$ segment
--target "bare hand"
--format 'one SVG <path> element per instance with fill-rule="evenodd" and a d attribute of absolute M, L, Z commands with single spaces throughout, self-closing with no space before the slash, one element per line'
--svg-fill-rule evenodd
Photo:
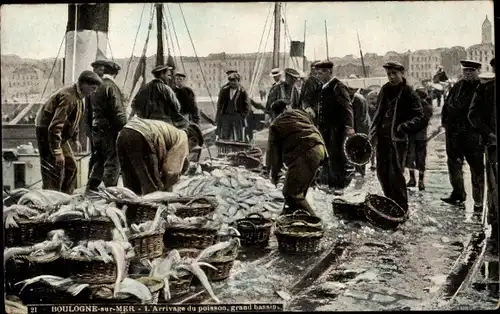
<path fill-rule="evenodd" d="M 347 128 L 346 133 L 347 136 L 351 136 L 355 135 L 355 130 L 352 128 Z"/>
<path fill-rule="evenodd" d="M 63 154 L 61 153 L 56 155 L 55 154 L 55 158 L 56 166 L 61 168 L 64 167 L 65 159 Z"/>

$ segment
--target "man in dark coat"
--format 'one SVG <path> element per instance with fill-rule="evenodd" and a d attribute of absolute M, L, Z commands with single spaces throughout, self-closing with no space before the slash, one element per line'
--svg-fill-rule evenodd
<path fill-rule="evenodd" d="M 419 97 L 413 89 L 408 85 L 404 76 L 405 67 L 398 62 L 387 62 L 383 67 L 385 68 L 389 82 L 383 85 L 378 96 L 378 105 L 370 131 L 370 139 L 376 138 L 377 175 L 385 196 L 393 200 L 400 205 L 403 210 L 408 211 L 408 199 L 407 188 L 404 175 L 404 165 L 406 157 L 408 145 L 408 136 L 417 132 L 423 128 L 423 109 Z"/>
<path fill-rule="evenodd" d="M 181 106 L 173 90 L 167 83 L 169 80 L 169 71 L 171 67 L 164 65 L 159 65 L 151 71 L 154 76 L 154 79 L 138 92 L 132 103 L 132 117 L 135 113 L 139 118 L 159 120 L 172 124 L 179 128 L 185 128 L 189 122 L 180 114 Z"/>
<path fill-rule="evenodd" d="M 68 194 L 72 194 L 76 186 L 77 176 L 77 167 L 72 148 L 70 144 L 73 143 L 79 153 L 82 147 L 78 140 L 79 134 L 80 123 L 84 113 L 84 107 L 83 98 L 92 95 L 102 82 L 101 78 L 95 73 L 91 71 L 83 71 L 78 78 L 78 82 L 72 85 L 64 87 L 54 93 L 40 108 L 37 114 L 35 123 L 43 185 L 43 189 L 47 189 L 64 192 Z"/>
<path fill-rule="evenodd" d="M 355 132 L 368 135 L 370 125 L 369 110 L 368 105 L 366 99 L 353 88 L 349 88 L 349 92 L 353 109 L 354 128 Z M 366 172 L 366 166 L 365 165 L 361 166 L 355 166 L 356 171 L 363 176 L 365 176 Z"/>
<path fill-rule="evenodd" d="M 327 157 L 327 153 L 324 141 L 318 129 L 315 127 L 307 113 L 301 110 L 292 109 L 286 110 L 288 103 L 286 100 L 278 100 L 272 104 L 272 114 L 274 117 L 269 129 L 269 134 L 267 154 L 268 165 L 270 165 L 270 171 L 272 182 L 277 185 L 280 172 L 284 163 L 288 167 L 283 188 L 283 193 L 287 206 L 282 214 L 289 214 L 297 210 L 304 210 L 308 212 L 312 215 L 315 215 L 311 205 L 307 202 L 306 197 L 307 192 L 319 168 L 323 163 Z"/>
<path fill-rule="evenodd" d="M 441 125 L 445 128 L 447 160 L 450 182 L 453 189 L 450 196 L 442 199 L 446 203 L 457 205 L 462 204 L 466 199 L 466 193 L 464 185 L 463 172 L 463 164 L 465 159 L 469 165 L 471 173 L 472 189 L 475 210 L 479 211 L 483 209 L 484 187 L 484 146 L 480 138 L 481 136 L 478 130 L 471 125 L 467 117 L 472 99 L 476 90 L 480 83 L 478 76 L 481 64 L 474 61 L 461 61 L 463 69 L 463 78 L 452 87 L 448 96 L 445 101 L 441 115 L 442 116 Z"/>
<path fill-rule="evenodd" d="M 175 73 L 175 84 L 174 91 L 179 102 L 181 107 L 180 112 L 183 116 L 191 122 L 198 124 L 200 119 L 199 114 L 199 110 L 196 101 L 195 95 L 192 89 L 185 85 L 186 74 L 181 73 Z"/>
<path fill-rule="evenodd" d="M 415 170 L 418 170 L 419 174 L 418 181 L 418 189 L 421 191 L 425 190 L 424 177 L 426 165 L 427 147 L 427 131 L 429 122 L 433 114 L 432 99 L 428 96 L 425 87 L 415 89 L 420 98 L 423 109 L 424 117 L 424 128 L 419 132 L 409 136 L 409 146 L 406 163 L 406 167 L 409 168 L 409 172 L 410 178 L 407 184 L 407 187 L 415 187 L 417 184 L 415 176 Z"/>
<path fill-rule="evenodd" d="M 284 71 L 285 77 L 285 81 L 277 81 L 270 89 L 266 104 L 266 111 L 270 112 L 272 103 L 279 99 L 288 100 L 292 108 L 296 108 L 298 106 L 294 103 L 299 100 L 299 94 L 297 89 L 295 86 L 295 82 L 300 78 L 300 74 L 295 69 L 287 68 Z"/>
<path fill-rule="evenodd" d="M 316 127 L 318 123 L 317 116 L 320 96 L 322 87 L 322 83 L 317 77 L 317 72 L 316 65 L 320 61 L 316 61 L 311 64 L 311 71 L 302 88 L 299 98 L 299 107 L 305 110 L 313 117 Z"/>
<path fill-rule="evenodd" d="M 320 96 L 320 104 L 318 114 L 318 127 L 325 141 L 329 157 L 329 161 L 324 168 L 329 188 L 336 190 L 339 194 L 349 183 L 351 178 L 347 176 L 347 161 L 343 149 L 343 144 L 347 136 L 351 136 L 355 134 L 354 127 L 353 110 L 347 86 L 333 76 L 333 63 L 329 61 L 323 61 L 316 64 L 318 71 L 318 77 L 323 84 Z"/>
<path fill-rule="evenodd" d="M 219 94 L 217 105 L 216 119 L 217 129 L 217 136 L 222 140 L 241 142 L 244 142 L 244 129 L 246 121 L 245 120 L 248 114 L 250 107 L 250 100 L 245 90 L 240 85 L 240 75 L 237 73 L 233 73 L 228 76 L 229 85 L 222 88 Z"/>
<path fill-rule="evenodd" d="M 378 103 L 377 104 L 378 96 L 378 92 L 374 90 L 369 92 L 366 97 L 369 108 L 370 127 L 372 125 L 374 116 L 377 109 Z M 370 162 L 370 168 L 372 171 L 376 169 L 375 154 L 376 153 L 373 153 Z M 373 142 L 372 143 L 373 148 L 375 148 L 376 144 L 377 143 Z"/>
<path fill-rule="evenodd" d="M 495 89 L 495 80 L 494 76 L 484 83 L 479 85 L 474 96 L 469 110 L 468 117 L 471 124 L 481 132 L 483 144 L 486 146 L 486 159 L 487 197 L 487 205 L 488 213 L 487 218 L 488 222 L 492 227 L 490 241 L 492 245 L 493 253 L 498 254 L 499 226 L 498 191 L 497 164 L 496 112 Z M 495 65 L 495 59 L 493 58 L 490 63 L 494 71 L 496 70 Z"/>
<path fill-rule="evenodd" d="M 443 66 L 439 66 L 438 70 L 434 76 L 433 78 L 433 82 L 436 83 L 444 82 L 448 81 L 448 78 L 444 70 Z"/>
<path fill-rule="evenodd" d="M 92 153 L 95 160 L 93 167 L 89 169 L 90 173 L 89 180 L 87 184 L 87 190 L 95 192 L 102 181 L 107 188 L 108 187 L 117 185 L 120 172 L 120 168 L 115 145 L 118 134 L 127 122 L 126 110 L 122 93 L 115 81 L 120 69 L 119 65 L 111 61 L 107 61 L 104 71 L 103 82 L 91 98 L 92 106 L 92 139 L 94 151 Z"/>

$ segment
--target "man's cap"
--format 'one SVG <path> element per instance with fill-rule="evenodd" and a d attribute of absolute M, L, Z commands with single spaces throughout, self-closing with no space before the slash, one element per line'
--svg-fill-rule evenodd
<path fill-rule="evenodd" d="M 403 71 L 405 70 L 404 66 L 400 63 L 396 61 L 387 61 L 383 66 L 383 68 L 388 69 L 393 69 L 399 71 Z"/>
<path fill-rule="evenodd" d="M 109 66 L 108 60 L 97 60 L 92 63 L 91 64 L 91 65 L 93 68 L 101 66 Z"/>
<path fill-rule="evenodd" d="M 300 75 L 298 71 L 292 68 L 288 68 L 284 69 L 285 76 L 286 75 L 288 75 L 295 78 L 300 78 Z"/>
<path fill-rule="evenodd" d="M 120 71 L 121 69 L 120 64 L 119 66 L 116 62 L 112 61 L 108 61 L 109 64 L 111 68 L 117 71 Z"/>
<path fill-rule="evenodd" d="M 315 68 L 320 69 L 333 69 L 334 65 L 334 63 L 330 61 L 326 60 L 322 61 L 321 61 L 317 63 L 316 62 Z"/>
<path fill-rule="evenodd" d="M 191 123 L 187 126 L 186 131 L 188 138 L 192 138 L 196 141 L 198 146 L 203 146 L 204 142 L 203 134 L 201 130 L 198 125 L 194 124 L 195 123 Z"/>
<path fill-rule="evenodd" d="M 367 98 L 369 96 L 374 95 L 378 96 L 379 93 L 377 92 L 379 91 L 373 90 L 371 91 L 367 94 Z"/>
<path fill-rule="evenodd" d="M 321 61 L 319 60 L 315 60 L 317 61 L 313 61 L 311 64 L 311 69 L 315 69 L 317 64 Z"/>
<path fill-rule="evenodd" d="M 229 75 L 234 73 L 238 73 L 238 71 L 233 69 L 229 70 L 226 71 L 226 75 L 230 76 Z"/>
<path fill-rule="evenodd" d="M 236 80 L 240 81 L 240 75 L 238 73 L 234 73 L 234 72 L 228 75 L 228 80 Z"/>
<path fill-rule="evenodd" d="M 102 83 L 102 79 L 95 73 L 93 71 L 85 70 L 79 76 L 78 81 L 82 81 L 87 83 L 99 85 Z"/>
<path fill-rule="evenodd" d="M 492 58 L 490 62 L 490 65 L 494 67 L 495 67 L 495 58 Z"/>
<path fill-rule="evenodd" d="M 280 112 L 286 109 L 286 108 L 289 104 L 289 100 L 285 99 L 278 99 L 271 104 L 271 110 L 275 112 Z"/>
<path fill-rule="evenodd" d="M 439 65 L 438 67 L 439 69 L 443 69 L 445 68 L 441 65 Z"/>
<path fill-rule="evenodd" d="M 272 69 L 269 75 L 274 77 L 277 76 L 281 75 L 282 73 L 281 69 L 279 68 L 275 68 L 273 69 Z"/>
<path fill-rule="evenodd" d="M 173 76 L 184 77 L 185 79 L 186 75 L 183 73 L 178 73 L 180 72 L 174 74 L 176 75 Z"/>
<path fill-rule="evenodd" d="M 171 66 L 167 65 L 159 65 L 155 67 L 151 72 L 152 74 L 168 70 L 169 69 L 174 69 Z"/>
<path fill-rule="evenodd" d="M 460 62 L 463 68 L 470 68 L 475 69 L 477 70 L 481 68 L 481 63 L 471 60 L 462 60 Z"/>

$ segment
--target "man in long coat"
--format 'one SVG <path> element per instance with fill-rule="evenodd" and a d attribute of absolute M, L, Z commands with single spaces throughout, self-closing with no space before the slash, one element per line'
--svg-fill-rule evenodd
<path fill-rule="evenodd" d="M 159 65 L 152 70 L 152 74 L 154 75 L 154 79 L 138 92 L 132 103 L 132 117 L 135 113 L 139 118 L 148 119 L 160 120 L 174 125 L 180 128 L 186 128 L 188 121 L 180 114 L 181 106 L 173 90 L 167 83 L 170 79 L 169 76 L 169 72 L 172 68 L 167 65 Z"/>
<path fill-rule="evenodd" d="M 90 170 L 89 180 L 87 184 L 87 190 L 96 190 L 102 181 L 106 187 L 116 186 L 120 175 L 120 168 L 116 150 L 116 141 L 118 134 L 127 121 L 126 110 L 122 93 L 115 81 L 120 69 L 119 65 L 108 60 L 104 70 L 103 83 L 91 97 L 92 109 L 92 128 L 93 156 L 95 162 Z"/>
<path fill-rule="evenodd" d="M 323 61 L 316 64 L 318 71 L 318 77 L 323 83 L 320 98 L 319 115 L 319 129 L 325 141 L 329 157 L 329 162 L 325 165 L 324 169 L 327 179 L 328 187 L 340 193 L 349 183 L 349 178 L 347 174 L 347 161 L 343 151 L 343 144 L 347 136 L 351 136 L 355 134 L 354 127 L 353 110 L 347 86 L 346 86 L 333 75 L 333 63 L 329 61 Z"/>
<path fill-rule="evenodd" d="M 311 184 L 314 179 L 318 169 L 323 163 L 327 157 L 327 153 L 324 141 L 318 129 L 315 127 L 307 113 L 301 110 L 292 109 L 286 110 L 288 103 L 286 100 L 279 100 L 272 104 L 272 113 L 274 117 L 269 129 L 269 134 L 267 156 L 272 182 L 277 185 L 279 174 L 284 163 L 288 167 L 284 184 L 283 192 L 289 213 L 298 210 L 305 210 L 314 216 L 314 212 L 310 205 L 305 198 L 308 190 Z M 288 214 L 285 210 L 282 214 Z"/>
<path fill-rule="evenodd" d="M 385 196 L 396 202 L 403 210 L 408 211 L 408 199 L 407 188 L 404 175 L 404 168 L 408 146 L 408 136 L 417 132 L 423 128 L 423 109 L 419 97 L 413 89 L 408 85 L 404 76 L 405 67 L 398 62 L 387 62 L 383 67 L 385 68 L 389 82 L 383 85 L 378 96 L 378 105 L 370 131 L 369 137 L 373 140 L 376 136 L 376 143 L 377 175 Z"/>
<path fill-rule="evenodd" d="M 481 64 L 476 61 L 461 61 L 463 69 L 463 78 L 452 87 L 448 96 L 445 101 L 441 115 L 441 125 L 445 128 L 447 160 L 450 182 L 453 189 L 450 196 L 442 199 L 444 202 L 455 205 L 461 205 L 466 199 L 466 193 L 464 185 L 463 170 L 464 158 L 469 165 L 471 173 L 472 191 L 474 202 L 474 210 L 479 211 L 483 209 L 484 188 L 484 146 L 481 140 L 481 135 L 478 130 L 471 125 L 467 117 L 472 99 L 476 90 L 480 83 L 478 76 Z"/>
<path fill-rule="evenodd" d="M 301 109 L 307 110 L 309 114 L 313 117 L 315 125 L 317 126 L 317 116 L 320 96 L 322 87 L 322 83 L 317 77 L 317 70 L 315 66 L 319 61 L 316 61 L 311 64 L 311 71 L 308 77 L 305 81 L 300 94 L 298 102 Z"/>
<path fill-rule="evenodd" d="M 84 114 L 84 107 L 83 98 L 92 95 L 102 82 L 101 78 L 95 73 L 91 71 L 83 71 L 80 75 L 77 83 L 62 88 L 49 97 L 47 102 L 41 106 L 37 114 L 35 123 L 43 185 L 43 189 L 47 189 L 59 191 L 69 194 L 72 194 L 76 186 L 76 182 L 77 166 L 70 143 L 72 142 L 76 147 L 78 152 L 81 151 L 81 145 L 78 140 L 80 124 L 82 118 Z"/>
<path fill-rule="evenodd" d="M 158 120 L 145 119 L 134 117 L 123 127 L 118 136 L 116 145 L 122 171 L 123 181 L 124 186 L 140 196 L 157 191 L 171 191 L 174 184 L 178 182 L 180 177 L 188 168 L 189 164 L 188 157 L 190 151 L 193 147 L 203 145 L 203 136 L 197 124 L 191 124 L 185 129 L 179 129 L 169 123 Z"/>
<path fill-rule="evenodd" d="M 275 101 L 280 99 L 284 100 L 288 100 L 292 108 L 297 108 L 298 104 L 299 96 L 299 92 L 295 86 L 295 82 L 300 78 L 300 74 L 295 69 L 287 68 L 284 71 L 285 76 L 285 80 L 276 82 L 270 89 L 266 104 L 266 109 L 269 113 L 271 110 L 271 106 Z"/>
<path fill-rule="evenodd" d="M 193 123 L 198 124 L 200 120 L 199 111 L 196 101 L 195 95 L 192 89 L 185 85 L 186 74 L 182 73 L 177 73 L 174 75 L 175 79 L 175 84 L 174 91 L 179 102 L 181 107 L 180 112 L 186 119 Z"/>
<path fill-rule="evenodd" d="M 246 91 L 240 85 L 240 75 L 237 73 L 233 73 L 228 76 L 229 85 L 221 89 L 217 103 L 216 121 L 217 127 L 217 134 L 221 140 L 224 140 L 240 142 L 244 142 L 244 129 L 246 121 L 245 120 L 248 114 L 250 107 L 250 100 Z"/>
<path fill-rule="evenodd" d="M 359 93 L 355 89 L 349 88 L 349 92 L 353 109 L 353 113 L 354 129 L 356 133 L 368 135 L 370 124 L 369 107 L 365 98 Z M 356 171 L 365 177 L 366 171 L 366 166 L 365 165 L 361 166 L 355 166 Z"/>
<path fill-rule="evenodd" d="M 492 245 L 493 253 L 498 254 L 499 234 L 499 212 L 498 203 L 497 152 L 496 119 L 495 78 L 494 76 L 479 86 L 476 91 L 469 110 L 468 116 L 470 123 L 480 131 L 482 136 L 482 141 L 486 148 L 486 159 L 487 197 L 487 205 L 488 213 L 487 218 L 488 222 L 492 227 L 490 241 Z M 494 57 L 490 62 L 494 72 L 496 70 Z"/>

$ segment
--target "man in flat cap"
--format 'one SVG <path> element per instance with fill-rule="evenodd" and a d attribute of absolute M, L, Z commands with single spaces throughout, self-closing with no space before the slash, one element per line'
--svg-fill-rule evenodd
<path fill-rule="evenodd" d="M 387 62 L 384 66 L 389 82 L 383 85 L 378 96 L 378 104 L 370 130 L 369 136 L 372 142 L 376 141 L 376 151 L 377 175 L 385 196 L 395 201 L 403 210 L 408 211 L 408 196 L 404 170 L 408 146 L 409 136 L 418 132 L 425 127 L 423 108 L 419 96 L 407 82 L 404 76 L 405 70 L 403 65 L 398 62 Z"/>
<path fill-rule="evenodd" d="M 203 145 L 203 136 L 197 124 L 190 124 L 184 129 L 179 129 L 167 122 L 133 117 L 119 133 L 116 144 L 118 156 L 122 170 L 124 186 L 140 196 L 157 191 L 171 191 L 174 184 L 178 182 L 180 177 L 189 167 L 188 156 L 192 149 Z"/>
<path fill-rule="evenodd" d="M 322 82 L 318 79 L 316 65 L 320 61 L 316 61 L 311 64 L 311 69 L 310 73 L 305 82 L 300 93 L 299 100 L 298 99 L 299 107 L 307 111 L 313 117 L 315 125 L 317 126 L 317 117 L 320 95 L 322 87 Z"/>
<path fill-rule="evenodd" d="M 324 163 L 327 158 L 327 152 L 324 141 L 320 133 L 313 123 L 310 116 L 304 111 L 295 109 L 287 109 L 288 105 L 288 100 L 277 100 L 272 104 L 271 111 L 274 119 L 269 128 L 269 132 L 268 147 L 266 157 L 266 163 L 270 168 L 270 174 L 273 184 L 277 184 L 280 173 L 284 163 L 287 167 L 287 171 L 283 188 L 283 194 L 285 198 L 286 206 L 283 214 L 289 214 L 294 211 L 299 209 L 304 210 L 315 216 L 315 213 L 306 199 L 306 195 L 309 188 L 315 177 L 318 168 Z"/>
<path fill-rule="evenodd" d="M 87 185 L 87 191 L 96 191 L 101 182 L 107 187 L 113 186 L 117 185 L 120 172 L 120 168 L 115 145 L 118 134 L 123 127 L 127 122 L 127 117 L 124 99 L 122 92 L 115 82 L 116 77 L 121 69 L 119 65 L 111 61 L 107 61 L 102 79 L 103 83 L 91 97 L 92 126 L 91 124 L 93 149 L 92 154 L 95 162 L 89 170 L 90 173 Z"/>
<path fill-rule="evenodd" d="M 152 70 L 152 74 L 154 75 L 154 79 L 138 92 L 132 103 L 132 117 L 135 113 L 139 118 L 159 120 L 171 123 L 177 127 L 182 128 L 186 128 L 188 121 L 180 114 L 181 106 L 172 88 L 167 84 L 169 80 L 169 72 L 172 68 L 167 65 L 159 65 Z"/>
<path fill-rule="evenodd" d="M 47 189 L 59 191 L 69 194 L 73 193 L 76 183 L 77 166 L 70 143 L 72 142 L 76 148 L 77 152 L 81 152 L 81 143 L 78 141 L 80 124 L 84 111 L 84 104 L 83 99 L 95 92 L 98 87 L 102 82 L 101 78 L 95 73 L 91 71 L 83 71 L 75 84 L 62 88 L 51 95 L 47 102 L 41 106 L 37 114 L 35 123 L 38 146 L 40 157 L 41 173 L 43 184 L 43 189 Z"/>
<path fill-rule="evenodd" d="M 233 69 L 231 69 L 226 71 L 226 75 L 227 79 L 228 79 L 230 75 L 234 73 L 238 73 L 238 71 Z M 230 83 L 229 85 L 229 80 L 221 87 L 221 91 L 224 88 L 229 87 Z"/>
<path fill-rule="evenodd" d="M 349 183 L 350 179 L 347 174 L 347 161 L 343 151 L 343 144 L 347 136 L 355 134 L 354 129 L 353 110 L 347 86 L 346 86 L 333 75 L 333 63 L 329 61 L 323 61 L 316 64 L 318 78 L 323 84 L 320 94 L 318 116 L 318 127 L 325 141 L 329 157 L 329 162 L 325 165 L 323 177 L 325 177 L 329 188 L 335 192 L 340 193 Z"/>
<path fill-rule="evenodd" d="M 180 113 L 188 120 L 193 123 L 198 124 L 200 119 L 199 114 L 199 110 L 196 101 L 195 95 L 192 89 L 185 85 L 186 75 L 183 73 L 176 73 L 174 76 L 175 80 L 175 84 L 174 91 L 179 102 L 181 107 Z"/>
<path fill-rule="evenodd" d="M 441 125 L 445 128 L 447 161 L 451 186 L 453 189 L 450 196 L 442 199 L 444 202 L 455 205 L 462 205 L 466 199 L 466 193 L 463 180 L 463 164 L 465 159 L 468 163 L 471 171 L 472 191 L 474 202 L 474 210 L 481 211 L 483 207 L 484 189 L 484 146 L 480 139 L 481 135 L 479 131 L 473 127 L 467 117 L 474 94 L 480 83 L 479 75 L 480 63 L 473 61 L 466 60 L 461 62 L 463 74 L 463 78 L 456 83 L 451 89 L 449 94 L 445 101 L 441 114 Z"/>
<path fill-rule="evenodd" d="M 498 195 L 497 161 L 496 112 L 495 89 L 495 78 L 490 75 L 490 79 L 485 79 L 486 82 L 479 85 L 474 96 L 469 110 L 468 117 L 470 122 L 481 134 L 483 143 L 486 147 L 486 166 L 487 198 L 486 196 L 488 214 L 487 219 L 492 228 L 490 239 L 490 243 L 494 253 L 498 254 L 499 226 Z M 495 57 L 489 62 L 495 73 Z"/>
<path fill-rule="evenodd" d="M 244 134 L 244 130 L 246 119 L 250 109 L 250 100 L 246 91 L 240 84 L 240 75 L 237 73 L 233 73 L 228 76 L 228 86 L 221 89 L 217 102 L 216 120 L 217 128 L 217 135 L 221 140 L 243 142 L 245 138 Z"/>
<path fill-rule="evenodd" d="M 286 68 L 284 71 L 285 76 L 285 80 L 276 82 L 270 89 L 266 104 L 266 111 L 270 112 L 270 108 L 273 102 L 279 99 L 283 99 L 289 101 L 292 108 L 296 107 L 295 103 L 298 103 L 299 93 L 295 86 L 296 81 L 300 78 L 299 72 L 294 69 L 290 68 Z"/>

